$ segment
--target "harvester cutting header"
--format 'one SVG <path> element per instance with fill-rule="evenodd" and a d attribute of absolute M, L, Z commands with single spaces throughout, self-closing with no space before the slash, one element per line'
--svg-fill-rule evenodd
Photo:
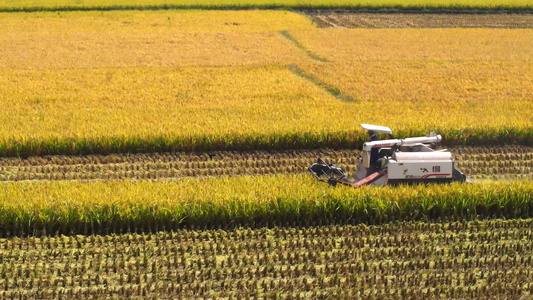
<path fill-rule="evenodd" d="M 436 145 L 442 141 L 441 135 L 432 133 L 426 137 L 417 137 L 401 139 L 393 139 L 392 130 L 388 127 L 366 124 L 360 125 L 369 132 L 372 140 L 363 144 L 362 154 L 354 180 L 349 180 L 342 169 L 326 162 L 321 158 L 308 169 L 318 180 L 326 182 L 334 186 L 338 183 L 354 187 L 372 184 L 378 186 L 389 184 L 447 183 L 452 181 L 471 182 L 461 171 L 456 168 L 456 162 L 453 158 L 451 153 L 445 149 L 436 150 Z M 376 132 L 387 134 L 391 138 L 386 140 L 379 140 L 374 136 Z"/>

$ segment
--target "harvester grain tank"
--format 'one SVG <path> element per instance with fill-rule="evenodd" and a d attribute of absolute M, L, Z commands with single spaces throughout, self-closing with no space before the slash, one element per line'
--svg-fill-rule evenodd
<path fill-rule="evenodd" d="M 456 167 L 456 162 L 451 153 L 446 149 L 436 150 L 436 145 L 442 141 L 441 135 L 432 133 L 428 136 L 399 139 L 392 138 L 392 131 L 389 127 L 366 124 L 360 124 L 363 128 L 369 131 L 387 134 L 391 139 L 371 141 L 364 143 L 356 174 L 354 180 L 349 179 L 342 169 L 326 162 L 320 157 L 309 169 L 314 177 L 331 185 L 342 184 L 354 187 L 359 187 L 365 185 L 370 185 L 380 186 L 390 184 L 448 183 L 453 181 L 464 182 L 473 182 Z M 377 157 L 372 157 L 372 152 L 377 150 Z"/>

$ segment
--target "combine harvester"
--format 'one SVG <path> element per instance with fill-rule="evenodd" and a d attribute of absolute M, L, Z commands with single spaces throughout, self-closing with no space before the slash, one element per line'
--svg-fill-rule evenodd
<path fill-rule="evenodd" d="M 447 183 L 455 181 L 462 182 L 473 182 L 456 168 L 456 162 L 453 158 L 451 153 L 445 149 L 435 150 L 437 145 L 442 139 L 441 135 L 430 133 L 430 137 L 419 137 L 400 139 L 392 139 L 392 129 L 387 127 L 367 124 L 361 124 L 362 127 L 372 133 L 381 132 L 389 135 L 391 139 L 374 141 L 363 143 L 362 158 L 359 162 L 358 169 L 354 180 L 349 180 L 342 169 L 326 162 L 321 158 L 308 169 L 318 180 L 334 185 L 341 184 L 353 187 L 368 185 L 380 186 L 384 185 L 432 183 Z"/>

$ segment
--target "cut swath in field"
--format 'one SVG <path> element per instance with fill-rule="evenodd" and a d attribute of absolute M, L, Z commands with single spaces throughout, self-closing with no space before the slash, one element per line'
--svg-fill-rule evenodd
<path fill-rule="evenodd" d="M 103 156 L 96 155 L 84 156 L 59 156 L 31 157 L 26 159 L 14 158 L 0 158 L 0 181 L 47 180 L 163 180 L 190 177 L 260 175 L 307 173 L 307 167 L 319 157 L 324 157 L 353 176 L 357 168 L 359 150 L 294 150 L 292 151 L 267 151 L 239 152 L 223 151 L 203 153 L 180 153 L 113 155 Z M 459 168 L 473 179 L 533 179 L 533 148 L 524 146 L 513 146 L 495 147 L 460 147 L 449 148 L 458 159 Z"/>
<path fill-rule="evenodd" d="M 468 14 L 462 13 L 455 14 L 451 13 L 434 14 L 428 13 L 368 13 L 360 11 L 311 11 L 304 11 L 313 21 L 319 28 L 417 28 L 533 28 L 533 14 L 529 13 L 519 14 L 511 14 L 485 13 L 481 12 Z"/>
<path fill-rule="evenodd" d="M 262 297 L 323 298 L 335 295 L 340 298 L 366 298 L 369 294 L 385 298 L 396 297 L 418 298 L 438 297 L 483 298 L 488 292 L 495 297 L 526 297 L 533 293 L 531 279 L 533 266 L 532 219 L 441 223 L 408 222 L 374 226 L 329 226 L 305 228 L 242 229 L 205 231 L 187 230 L 142 234 L 10 238 L 0 240 L 0 297 L 7 299 L 24 297 L 57 298 L 66 296 L 79 298 L 100 297 L 173 297 L 177 295 L 188 297 Z"/>

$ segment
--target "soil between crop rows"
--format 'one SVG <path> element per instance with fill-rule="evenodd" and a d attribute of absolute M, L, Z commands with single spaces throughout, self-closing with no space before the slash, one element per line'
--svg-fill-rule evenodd
<path fill-rule="evenodd" d="M 434 13 L 430 14 L 418 13 L 359 13 L 347 11 L 308 11 L 306 13 L 318 27 L 325 28 L 329 27 L 342 28 L 533 28 L 533 14 L 474 14 Z"/>
<path fill-rule="evenodd" d="M 187 177 L 286 174 L 306 173 L 307 169 L 318 157 L 322 157 L 346 171 L 352 177 L 357 169 L 359 150 L 332 150 L 322 149 L 316 150 L 269 151 L 239 152 L 223 151 L 200 153 L 125 154 L 80 156 L 55 156 L 31 157 L 26 159 L 0 158 L 0 181 L 45 180 L 120 180 L 124 179 L 141 180 L 157 180 L 174 179 Z M 457 159 L 459 168 L 472 179 L 533 179 L 533 147 L 521 146 L 495 146 L 493 147 L 455 147 L 449 149 Z"/>

